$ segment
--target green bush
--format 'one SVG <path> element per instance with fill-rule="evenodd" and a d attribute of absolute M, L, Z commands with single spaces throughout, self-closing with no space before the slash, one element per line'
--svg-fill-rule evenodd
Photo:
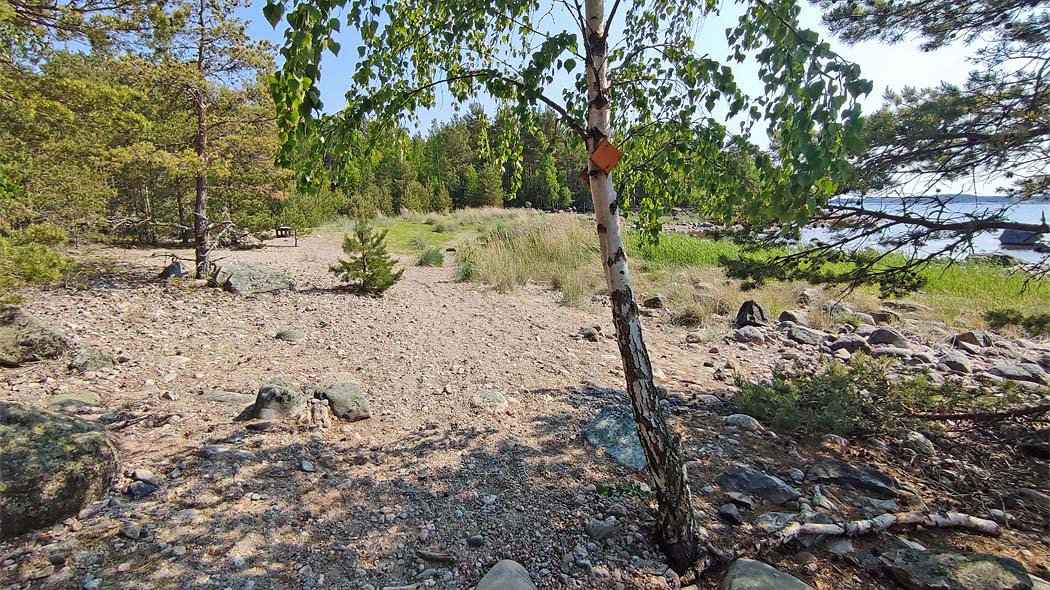
<path fill-rule="evenodd" d="M 66 241 L 66 233 L 56 226 L 49 224 L 37 224 L 20 231 L 13 231 L 6 237 L 0 237 L 0 299 L 6 302 L 14 301 L 14 291 L 23 285 L 30 284 L 47 284 L 60 280 L 68 264 L 68 260 L 53 248 Z"/>
<path fill-rule="evenodd" d="M 1021 326 L 1031 335 L 1036 337 L 1050 335 L 1050 314 L 1044 313 L 1034 314 L 1026 317 L 1023 313 L 1015 309 L 998 309 L 987 311 L 983 316 L 990 326 L 994 328 L 1001 328 L 1007 326 Z"/>
<path fill-rule="evenodd" d="M 1050 314 L 1044 313 L 1031 315 L 1024 319 L 1023 324 L 1024 328 L 1033 336 L 1045 336 L 1050 335 Z"/>
<path fill-rule="evenodd" d="M 1022 325 L 1024 321 L 1024 315 L 1019 311 L 1015 309 L 997 309 L 987 311 L 983 316 L 990 326 L 994 328 L 999 328 L 1010 325 Z"/>
<path fill-rule="evenodd" d="M 821 371 L 798 367 L 792 374 L 781 368 L 775 369 L 771 382 L 767 384 L 754 383 L 738 378 L 737 382 L 740 392 L 731 400 L 738 411 L 752 416 L 777 431 L 792 433 L 856 435 L 889 431 L 919 422 L 915 415 L 926 412 L 960 413 L 996 410 L 1016 405 L 1021 396 L 1015 384 L 1004 382 L 988 388 L 975 391 L 953 380 L 938 386 L 923 374 L 907 378 L 890 378 L 890 363 L 858 358 L 849 365 L 831 364 Z"/>
<path fill-rule="evenodd" d="M 409 237 L 409 244 L 413 249 L 421 251 L 427 250 L 430 246 L 428 242 L 426 234 L 422 232 L 416 232 Z"/>
<path fill-rule="evenodd" d="M 417 266 L 442 266 L 444 263 L 444 256 L 441 250 L 434 247 L 427 247 L 420 256 L 417 262 Z"/>

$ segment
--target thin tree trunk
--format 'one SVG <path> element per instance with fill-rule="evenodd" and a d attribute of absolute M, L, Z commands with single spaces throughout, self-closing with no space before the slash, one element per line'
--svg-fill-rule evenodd
<path fill-rule="evenodd" d="M 174 185 L 177 189 L 176 195 L 179 221 L 179 239 L 181 243 L 186 244 L 189 236 L 186 223 L 186 210 L 184 200 L 184 196 L 180 188 L 182 180 L 180 178 L 176 178 Z"/>
<path fill-rule="evenodd" d="M 207 277 L 210 271 L 210 263 L 209 226 L 206 214 L 207 190 L 206 166 L 207 132 L 204 59 L 206 42 L 205 13 L 206 8 L 204 0 L 200 0 L 199 6 L 198 23 L 199 27 L 197 64 L 199 76 L 198 82 L 200 86 L 192 91 L 197 118 L 197 127 L 195 133 L 195 150 L 199 160 L 199 168 L 196 174 L 196 189 L 194 207 L 194 223 L 196 278 L 201 279 Z"/>
<path fill-rule="evenodd" d="M 589 160 L 588 173 L 604 269 L 610 294 L 613 318 L 629 396 L 640 437 L 654 482 L 659 507 L 658 522 L 662 545 L 673 567 L 680 572 L 692 567 L 700 558 L 700 536 L 696 524 L 684 466 L 680 454 L 678 437 L 671 430 L 658 406 L 658 396 L 653 380 L 651 363 L 643 340 L 637 304 L 634 299 L 620 227 L 617 201 L 611 178 Z M 588 109 L 588 154 L 593 154 L 600 142 L 611 135 L 611 122 L 607 54 L 608 49 L 604 0 L 586 0 Z"/>

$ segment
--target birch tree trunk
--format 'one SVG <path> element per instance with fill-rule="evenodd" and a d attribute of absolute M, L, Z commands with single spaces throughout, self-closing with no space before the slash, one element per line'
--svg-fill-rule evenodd
<path fill-rule="evenodd" d="M 694 565 L 700 558 L 699 532 L 696 526 L 686 474 L 680 454 L 678 437 L 670 429 L 658 407 L 658 396 L 653 380 L 651 363 L 643 340 L 638 308 L 633 295 L 619 221 L 618 206 L 611 177 L 589 160 L 588 173 L 604 269 L 609 290 L 613 318 L 629 396 L 640 437 L 654 482 L 659 508 L 658 523 L 662 546 L 674 568 L 681 572 Z M 586 0 L 588 112 L 588 154 L 592 154 L 602 140 L 611 136 L 611 121 L 607 55 L 608 45 L 604 0 Z"/>

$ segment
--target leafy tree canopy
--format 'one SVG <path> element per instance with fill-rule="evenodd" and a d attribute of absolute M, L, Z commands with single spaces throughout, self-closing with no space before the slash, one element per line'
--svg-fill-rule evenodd
<path fill-rule="evenodd" d="M 845 62 L 814 32 L 798 25 L 799 6 L 791 0 L 748 2 L 737 24 L 724 32 L 732 52 L 724 62 L 698 53 L 693 33 L 700 18 L 718 9 L 717 3 L 634 2 L 614 5 L 608 22 L 619 23 L 616 11 L 623 11 L 623 36 L 605 36 L 610 48 L 611 100 L 617 146 L 626 154 L 621 195 L 637 203 L 650 228 L 686 184 L 704 194 L 706 213 L 729 220 L 743 215 L 763 222 L 801 222 L 823 205 L 848 170 L 846 157 L 859 147 L 862 126 L 857 99 L 872 89 L 855 65 Z M 360 132 L 395 125 L 405 113 L 434 105 L 442 87 L 461 103 L 486 92 L 506 105 L 520 125 L 535 127 L 539 105 L 557 114 L 560 122 L 585 138 L 588 101 L 583 89 L 588 72 L 588 56 L 581 40 L 585 29 L 579 6 L 523 1 L 480 2 L 337 0 L 272 0 L 263 11 L 272 24 L 286 23 L 283 67 L 271 80 L 271 91 L 279 107 L 279 127 L 286 147 L 321 136 L 315 162 L 296 162 L 301 182 L 317 183 L 326 154 L 345 153 Z M 334 37 L 344 23 L 359 31 L 362 41 L 347 92 L 349 107 L 338 115 L 322 118 L 318 87 L 323 53 L 343 50 Z M 749 57 L 757 62 L 763 93 L 750 97 L 738 86 L 733 67 Z M 513 133 L 502 133 L 482 145 L 502 163 L 518 159 L 521 148 Z M 778 138 L 776 153 L 765 153 L 743 138 L 757 126 Z M 557 70 L 567 70 L 576 82 L 556 96 L 553 86 Z M 511 188 L 520 182 L 520 167 L 508 166 Z M 740 126 L 741 136 L 728 132 L 726 117 Z M 570 14 L 546 18 L 564 7 Z"/>

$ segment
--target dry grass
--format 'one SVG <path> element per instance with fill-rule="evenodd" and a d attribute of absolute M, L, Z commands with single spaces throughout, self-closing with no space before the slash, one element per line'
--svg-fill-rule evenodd
<path fill-rule="evenodd" d="M 560 291 L 566 304 L 579 305 L 589 302 L 592 295 L 607 292 L 592 220 L 569 214 L 542 214 L 529 210 L 468 210 L 426 221 L 434 226 L 479 227 L 478 238 L 461 246 L 457 256 L 458 277 L 488 284 L 507 292 L 529 283 L 545 285 Z M 800 308 L 799 294 L 811 285 L 800 282 L 771 282 L 750 291 L 741 291 L 737 282 L 727 279 L 717 263 L 721 256 L 734 257 L 740 249 L 730 242 L 701 239 L 679 234 L 663 234 L 658 245 L 645 245 L 629 232 L 627 248 L 631 260 L 635 290 L 639 299 L 658 293 L 668 298 L 673 321 L 689 328 L 723 328 L 744 301 L 754 298 L 776 318 L 782 311 Z M 924 291 L 907 298 L 929 306 L 930 310 L 911 316 L 961 328 L 984 327 L 983 313 L 989 309 L 1026 304 L 1031 312 L 1050 307 L 1050 287 L 1045 282 L 1022 292 L 1020 277 L 1004 275 L 1003 270 L 984 266 L 957 266 L 929 272 L 929 282 Z M 809 304 L 809 319 L 812 326 L 831 330 L 844 319 L 829 317 L 817 311 L 826 300 L 842 301 L 858 311 L 871 313 L 883 307 L 875 288 L 859 288 L 846 295 L 830 287 Z"/>

